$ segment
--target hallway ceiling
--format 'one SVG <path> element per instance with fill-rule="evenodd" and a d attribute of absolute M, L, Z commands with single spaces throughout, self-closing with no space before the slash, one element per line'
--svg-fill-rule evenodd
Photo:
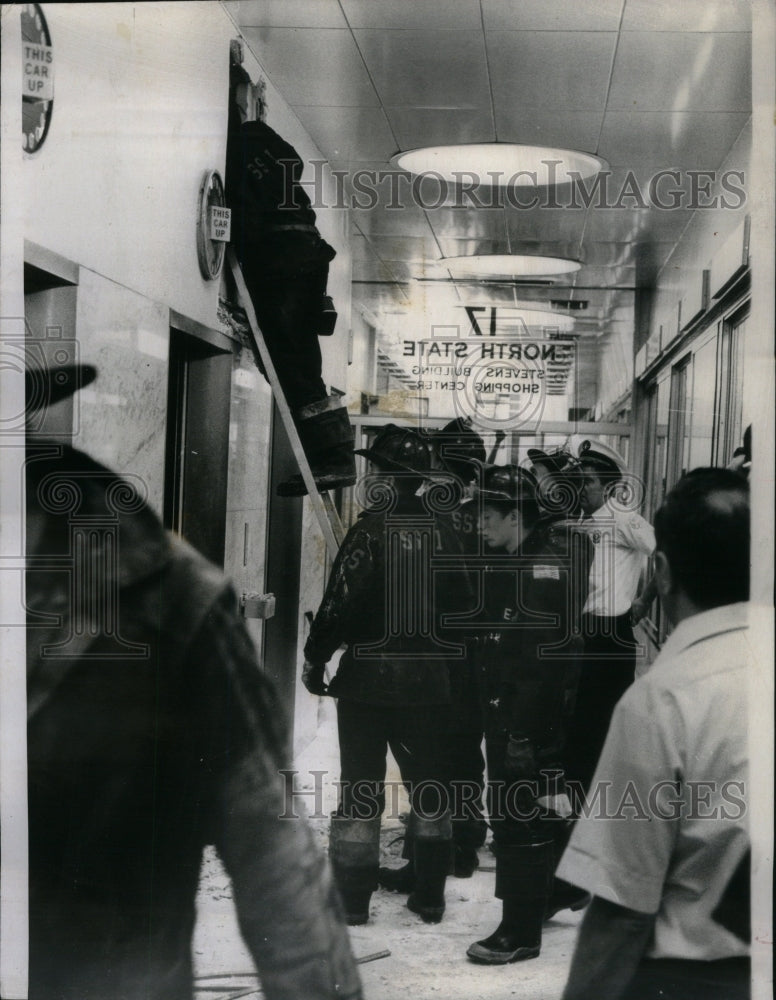
<path fill-rule="evenodd" d="M 693 214 L 688 207 L 665 210 L 620 195 L 630 172 L 647 202 L 650 179 L 660 170 L 680 170 L 682 191 L 688 191 L 686 170 L 718 170 L 751 114 L 751 11 L 747 0 L 486 0 L 242 0 L 225 3 L 252 51 L 334 169 L 345 171 L 349 180 L 360 170 L 389 170 L 392 154 L 422 145 L 503 141 L 573 148 L 597 154 L 609 164 L 609 205 L 571 203 L 569 187 L 556 189 L 561 207 L 518 207 L 501 200 L 497 207 L 457 207 L 453 195 L 438 208 L 439 185 L 425 180 L 421 198 L 399 210 L 389 208 L 389 183 L 374 184 L 380 200 L 374 207 L 352 209 L 354 297 L 377 315 L 402 309 L 433 286 L 463 303 L 568 300 L 589 303 L 576 313 L 578 334 L 599 337 L 632 332 L 634 289 L 650 287 Z M 549 283 L 477 285 L 455 282 L 431 263 L 449 255 L 527 252 L 572 257 L 584 263 L 578 272 Z M 490 188 L 478 188 L 480 203 L 488 203 Z"/>

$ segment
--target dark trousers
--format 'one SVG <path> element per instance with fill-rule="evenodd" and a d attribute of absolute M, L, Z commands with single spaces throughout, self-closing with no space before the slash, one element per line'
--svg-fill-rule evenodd
<path fill-rule="evenodd" d="M 322 359 L 317 326 L 321 311 L 321 300 L 326 291 L 329 263 L 305 266 L 289 270 L 268 270 L 264 263 L 246 259 L 243 263 L 243 272 L 259 325 L 288 403 L 292 411 L 326 398 L 327 392 L 321 376 Z"/>
<path fill-rule="evenodd" d="M 733 958 L 713 961 L 702 961 L 671 959 L 646 959 L 641 962 L 633 979 L 623 995 L 622 1000 L 712 1000 L 748 1000 L 750 993 L 750 962 L 748 958 Z"/>
<path fill-rule="evenodd" d="M 463 848 L 477 848 L 484 843 L 487 831 L 482 806 L 485 764 L 482 749 L 484 723 L 474 663 L 467 661 L 450 669 L 451 699 L 448 734 L 445 742 L 446 752 L 446 769 L 450 779 L 450 792 L 454 843 Z"/>
<path fill-rule="evenodd" d="M 445 750 L 445 740 L 448 723 L 448 707 L 444 705 L 422 706 L 393 706 L 373 705 L 339 698 L 337 708 L 341 774 L 341 809 L 345 816 L 364 819 L 382 815 L 385 805 L 386 754 L 389 747 L 399 767 L 403 783 L 407 789 L 413 811 L 419 816 L 430 819 L 438 818 L 449 806 Z"/>
<path fill-rule="evenodd" d="M 585 645 L 573 717 L 570 721 L 564 756 L 566 777 L 574 790 L 588 791 L 605 741 L 614 708 L 634 679 L 636 655 L 636 645 L 628 614 L 615 617 L 582 616 L 582 626 Z"/>
<path fill-rule="evenodd" d="M 536 782 L 517 782 L 507 773 L 505 764 L 506 760 L 508 736 L 504 731 L 486 731 L 486 750 L 488 770 L 487 800 L 489 820 L 496 846 L 521 846 L 553 841 L 562 820 L 537 806 L 535 794 L 538 790 Z"/>

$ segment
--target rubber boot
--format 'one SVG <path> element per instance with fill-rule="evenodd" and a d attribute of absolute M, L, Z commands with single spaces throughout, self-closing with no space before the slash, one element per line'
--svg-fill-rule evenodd
<path fill-rule="evenodd" d="M 331 818 L 329 853 L 335 880 L 341 896 L 349 926 L 367 923 L 369 916 L 369 905 L 373 891 L 377 888 L 377 878 L 379 863 L 379 845 L 380 819 L 360 820 L 333 814 Z"/>
<path fill-rule="evenodd" d="M 484 845 L 487 832 L 487 826 L 484 820 L 470 817 L 459 819 L 454 819 L 452 824 L 453 836 L 453 848 L 450 873 L 458 878 L 470 878 L 479 866 L 478 848 Z"/>
<path fill-rule="evenodd" d="M 420 916 L 427 923 L 439 923 L 442 919 L 445 909 L 444 889 L 450 862 L 451 845 L 449 840 L 419 840 L 415 843 L 415 884 L 407 902 L 408 909 Z"/>
<path fill-rule="evenodd" d="M 445 884 L 450 865 L 452 847 L 450 814 L 448 814 L 439 819 L 433 820 L 425 820 L 414 816 L 414 839 L 413 846 L 415 870 L 415 886 L 407 901 L 408 908 L 420 916 L 425 923 L 439 923 L 445 912 Z"/>
<path fill-rule="evenodd" d="M 502 919 L 496 931 L 487 938 L 472 944 L 466 952 L 472 961 L 482 964 L 505 964 L 538 957 L 541 947 L 542 929 L 552 867 L 552 843 L 548 842 L 524 845 L 499 845 L 496 869 L 496 897 L 502 899 Z"/>
<path fill-rule="evenodd" d="M 415 872 L 413 842 L 412 834 L 408 828 L 405 835 L 402 856 L 407 862 L 400 867 L 394 868 L 380 867 L 378 875 L 379 884 L 384 888 L 390 891 L 407 894 L 415 888 Z"/>
<path fill-rule="evenodd" d="M 450 874 L 458 878 L 471 878 L 474 872 L 479 866 L 479 858 L 477 850 L 473 847 L 456 843 L 454 846 L 451 870 Z"/>
<path fill-rule="evenodd" d="M 355 483 L 355 461 L 353 451 L 353 433 L 346 410 L 337 396 L 331 396 L 302 408 L 293 416 L 318 490 L 323 492 Z M 277 495 L 285 497 L 302 496 L 308 492 L 300 473 L 296 473 L 278 486 Z"/>

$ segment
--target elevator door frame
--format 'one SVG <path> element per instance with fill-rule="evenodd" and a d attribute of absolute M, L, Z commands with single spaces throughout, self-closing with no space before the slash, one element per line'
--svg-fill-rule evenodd
<path fill-rule="evenodd" d="M 228 485 L 229 431 L 233 345 L 230 340 L 171 313 L 168 378 L 167 429 L 163 518 L 165 526 L 186 540 L 211 561 L 220 567 L 224 567 Z"/>

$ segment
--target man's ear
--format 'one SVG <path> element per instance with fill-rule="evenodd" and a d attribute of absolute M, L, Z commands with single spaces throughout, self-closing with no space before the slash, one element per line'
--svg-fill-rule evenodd
<path fill-rule="evenodd" d="M 663 599 L 672 593 L 674 585 L 673 580 L 673 576 L 669 562 L 664 552 L 657 550 L 654 557 L 654 573 L 658 596 Z"/>

